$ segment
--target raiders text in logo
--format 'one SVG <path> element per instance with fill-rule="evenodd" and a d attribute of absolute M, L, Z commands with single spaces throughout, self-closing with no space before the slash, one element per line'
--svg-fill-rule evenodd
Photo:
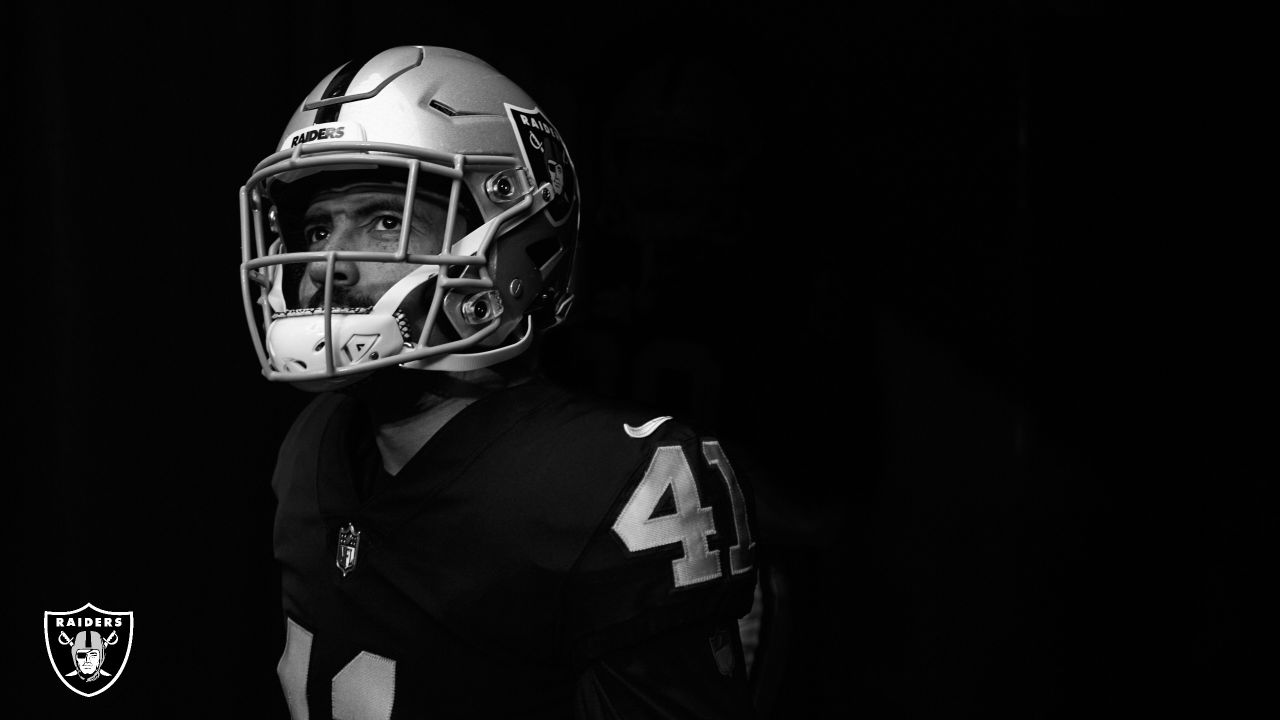
<path fill-rule="evenodd" d="M 132 644 L 134 622 L 132 612 L 105 611 L 87 603 L 78 609 L 70 611 L 45 611 L 44 616 L 44 630 L 47 654 L 55 673 L 67 688 L 85 697 L 96 696 L 112 686 L 119 678 L 128 660 Z"/>

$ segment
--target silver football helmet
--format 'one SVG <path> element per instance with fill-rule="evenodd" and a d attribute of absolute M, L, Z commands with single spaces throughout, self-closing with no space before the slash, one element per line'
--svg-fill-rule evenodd
<path fill-rule="evenodd" d="M 580 210 L 576 172 L 561 136 L 533 100 L 505 76 L 475 56 L 443 47 L 396 47 L 335 69 L 310 92 L 286 127 L 278 150 L 258 164 L 240 192 L 242 248 L 241 282 L 245 314 L 265 377 L 313 390 L 340 387 L 370 371 L 395 365 L 420 370 L 460 371 L 490 366 L 524 353 L 538 332 L 562 322 L 573 299 L 573 269 Z M 309 204 L 320 198 L 364 190 L 403 194 L 397 241 L 379 249 L 315 246 L 304 218 Z M 432 202 L 443 208 L 439 247 L 425 253 L 411 243 L 416 203 Z M 376 266 L 384 277 L 390 268 L 399 279 L 376 296 L 345 302 L 342 284 Z"/>

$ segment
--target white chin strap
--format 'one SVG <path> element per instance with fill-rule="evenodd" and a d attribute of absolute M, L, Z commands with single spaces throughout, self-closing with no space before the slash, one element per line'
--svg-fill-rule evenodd
<path fill-rule="evenodd" d="M 530 347 L 533 341 L 533 318 L 526 317 L 524 336 L 517 342 L 487 351 L 472 353 L 455 353 L 403 363 L 403 367 L 422 370 L 458 372 L 486 368 L 516 357 Z"/>
<path fill-rule="evenodd" d="M 391 316 L 402 304 L 409 293 L 437 276 L 439 272 L 439 266 L 433 265 L 420 265 L 400 280 L 383 294 L 373 307 L 371 313 Z"/>
<path fill-rule="evenodd" d="M 480 369 L 494 365 L 517 356 L 530 347 L 533 340 L 533 321 L 530 316 L 526 321 L 524 334 L 517 342 L 481 352 L 467 353 L 451 353 L 403 363 L 403 367 L 419 370 L 458 372 Z M 374 306 L 371 316 L 394 318 L 393 314 L 400 306 L 409 293 L 438 275 L 440 267 L 433 265 L 423 265 L 404 277 L 385 293 Z M 465 248 L 468 240 L 478 239 L 478 232 L 472 232 L 457 244 L 461 248 Z M 442 309 L 436 320 L 436 324 L 449 322 Z"/>

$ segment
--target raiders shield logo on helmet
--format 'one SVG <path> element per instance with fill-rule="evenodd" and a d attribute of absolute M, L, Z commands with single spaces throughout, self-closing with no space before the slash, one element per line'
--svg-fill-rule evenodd
<path fill-rule="evenodd" d="M 88 603 L 76 610 L 59 612 L 49 611 L 44 612 L 44 630 L 48 657 L 55 672 L 64 685 L 74 692 L 86 697 L 96 696 L 111 687 L 119 678 L 129 657 L 133 633 L 133 612 L 105 611 Z"/>
<path fill-rule="evenodd" d="M 538 108 L 527 109 L 504 103 L 521 151 L 525 165 L 533 174 L 537 186 L 547 183 L 551 184 L 552 195 L 545 210 L 546 217 L 552 226 L 559 227 L 570 217 L 576 203 L 578 187 L 574 167 L 560 134 Z"/>

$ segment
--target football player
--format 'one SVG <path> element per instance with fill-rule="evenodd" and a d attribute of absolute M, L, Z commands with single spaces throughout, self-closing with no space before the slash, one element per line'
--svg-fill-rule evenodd
<path fill-rule="evenodd" d="M 475 56 L 441 47 L 396 47 L 336 68 L 302 101 L 275 151 L 259 164 L 241 191 L 243 304 L 265 377 L 318 393 L 289 430 L 272 481 L 278 501 L 273 544 L 281 569 L 287 636 L 277 671 L 292 718 L 541 717 L 746 717 L 751 711 L 736 620 L 750 609 L 755 578 L 750 501 L 720 445 L 674 420 L 579 397 L 538 377 L 533 362 L 540 335 L 563 321 L 572 303 L 580 200 L 576 173 L 563 139 L 541 107 L 510 80 Z"/>

